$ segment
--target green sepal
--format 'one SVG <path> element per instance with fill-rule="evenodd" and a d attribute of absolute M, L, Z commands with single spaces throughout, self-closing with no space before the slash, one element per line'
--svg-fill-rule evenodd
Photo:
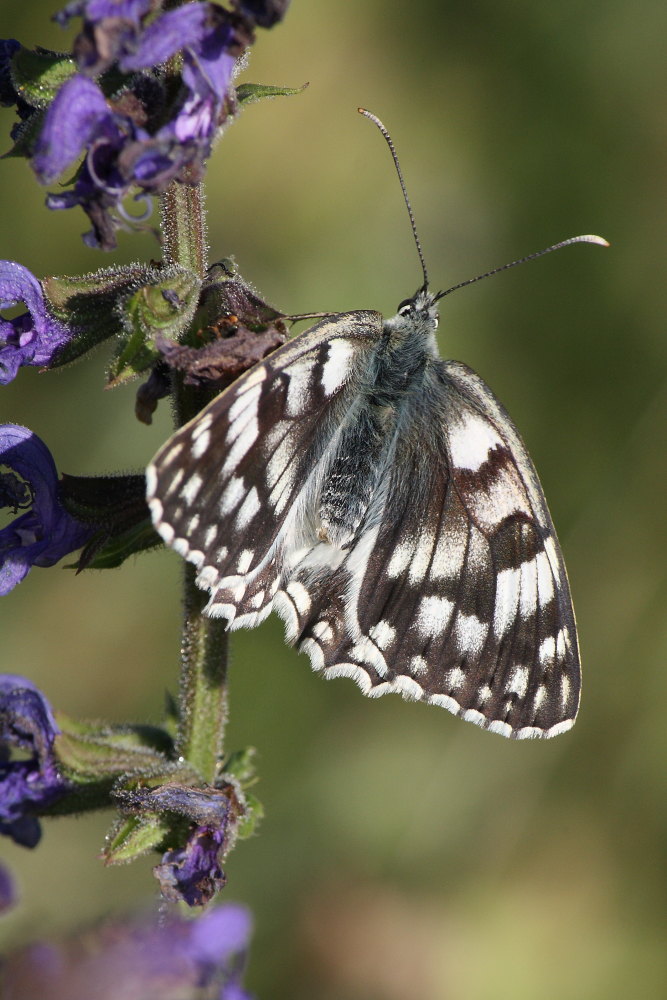
<path fill-rule="evenodd" d="M 122 307 L 128 296 L 144 285 L 155 272 L 155 268 L 136 263 L 125 266 L 105 268 L 82 276 L 50 276 L 42 280 L 42 285 L 51 313 L 74 332 L 72 339 L 62 347 L 50 364 L 50 368 L 58 367 L 69 363 L 109 338 L 123 336 L 124 330 Z"/>
<path fill-rule="evenodd" d="M 128 558 L 141 552 L 150 550 L 162 544 L 162 540 L 153 527 L 149 518 L 119 534 L 108 538 L 97 545 L 89 543 L 82 555 L 77 565 L 77 569 L 110 569 L 119 567 Z M 96 541 L 94 537 L 92 543 Z"/>
<path fill-rule="evenodd" d="M 153 770 L 166 764 L 163 756 L 144 746 L 123 745 L 120 734 L 112 734 L 115 738 L 109 739 L 107 734 L 102 732 L 96 737 L 79 737 L 63 733 L 55 736 L 54 751 L 68 778 L 77 783 L 85 783 L 93 778 L 99 780 L 105 778 L 115 777 L 140 770 Z"/>
<path fill-rule="evenodd" d="M 239 839 L 246 839 L 254 834 L 258 825 L 264 816 L 264 809 L 262 804 L 254 794 L 248 791 L 257 781 L 255 761 L 256 751 L 254 747 L 249 747 L 242 750 L 234 752 L 224 759 L 223 770 L 220 781 L 237 781 L 241 788 L 245 809 L 238 817 L 235 833 Z"/>
<path fill-rule="evenodd" d="M 242 750 L 233 752 L 226 757 L 223 763 L 222 769 L 225 776 L 229 775 L 233 777 L 240 783 L 244 790 L 256 782 L 256 768 L 255 764 L 256 750 L 254 747 L 248 747 Z"/>
<path fill-rule="evenodd" d="M 22 47 L 12 55 L 10 70 L 13 86 L 22 99 L 35 108 L 45 109 L 50 105 L 61 86 L 77 71 L 74 59 L 69 55 L 52 51 L 38 47 L 35 51 Z"/>
<path fill-rule="evenodd" d="M 168 820 L 156 817 L 123 816 L 115 822 L 107 836 L 105 846 L 102 852 L 102 857 L 106 865 L 112 865 L 126 863 L 159 848 L 170 834 L 172 827 Z"/>
<path fill-rule="evenodd" d="M 57 759 L 69 779 L 76 783 L 107 779 L 139 773 L 150 774 L 172 769 L 173 742 L 170 736 L 158 727 L 143 725 L 124 725 L 112 726 L 97 722 L 83 722 L 72 720 L 60 712 L 57 716 L 60 733 L 55 737 L 54 750 Z"/>
<path fill-rule="evenodd" d="M 75 566 L 79 570 L 91 568 L 100 569 L 114 568 L 120 565 L 130 556 L 160 545 L 161 540 L 153 528 L 145 498 L 145 478 L 143 474 L 93 477 L 79 477 L 63 474 L 59 486 L 59 499 L 67 511 L 80 522 L 94 526 L 98 529 L 84 547 Z"/>
<path fill-rule="evenodd" d="M 247 839 L 255 833 L 259 824 L 264 817 L 264 807 L 257 797 L 245 790 L 244 796 L 246 811 L 239 819 L 236 829 L 236 834 L 237 838 L 242 840 Z"/>
<path fill-rule="evenodd" d="M 244 105 L 256 102 L 267 98 L 271 98 L 283 96 L 294 96 L 302 92 L 308 87 L 308 82 L 295 88 L 248 83 L 240 84 L 236 89 L 236 99 L 240 105 Z"/>
<path fill-rule="evenodd" d="M 14 145 L 0 157 L 0 159 L 19 158 L 32 158 L 37 138 L 41 132 L 46 112 L 41 109 L 36 109 L 26 119 L 17 123 L 13 131 Z"/>
<path fill-rule="evenodd" d="M 174 267 L 167 270 L 157 270 L 152 281 L 145 283 L 124 300 L 122 313 L 123 325 L 120 348 L 110 366 L 108 374 L 108 387 L 114 387 L 146 371 L 160 355 L 155 342 L 157 336 L 176 341 L 190 324 L 198 304 L 202 280 L 192 272 L 183 268 Z"/>

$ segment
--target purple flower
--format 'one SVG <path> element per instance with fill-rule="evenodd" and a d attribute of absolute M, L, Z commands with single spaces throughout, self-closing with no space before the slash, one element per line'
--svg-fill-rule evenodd
<path fill-rule="evenodd" d="M 59 731 L 48 702 L 29 680 L 15 675 L 0 675 L 0 833 L 9 836 L 18 844 L 28 847 L 35 847 L 42 835 L 37 815 L 67 792 L 69 785 L 59 774 L 53 752 L 54 738 Z M 18 750 L 21 755 L 19 759 L 10 759 L 11 748 Z"/>
<path fill-rule="evenodd" d="M 32 566 L 51 566 L 67 554 L 83 546 L 97 530 L 93 525 L 80 523 L 65 510 L 59 500 L 57 471 L 51 454 L 40 438 L 27 428 L 10 424 L 0 425 L 0 464 L 12 470 L 9 474 L 5 473 L 0 483 L 0 506 L 19 508 L 26 505 L 29 490 L 32 500 L 31 509 L 0 530 L 0 595 L 6 594 L 22 581 Z"/>
<path fill-rule="evenodd" d="M 226 882 L 226 878 L 220 866 L 219 859 L 224 839 L 224 829 L 216 829 L 198 825 L 190 834 L 184 848 L 167 851 L 164 855 L 161 864 L 154 867 L 153 872 L 159 882 L 162 894 L 165 898 L 175 902 L 183 900 L 190 906 L 200 906 L 210 901 Z"/>
<path fill-rule="evenodd" d="M 40 283 L 27 268 L 13 261 L 0 261 L 0 309 L 5 309 L 24 301 L 28 311 L 7 321 L 0 316 L 0 386 L 13 380 L 21 365 L 48 365 L 60 347 L 70 340 L 72 332 L 48 313 Z"/>
<path fill-rule="evenodd" d="M 42 1000 L 90 1000 L 93 993 L 96 1000 L 180 1000 L 203 996 L 215 1000 L 250 1000 L 241 983 L 251 929 L 251 916 L 243 906 L 228 904 L 211 910 L 192 920 L 170 916 L 141 921 L 135 919 L 111 922 L 87 934 L 83 943 L 79 934 L 68 946 L 58 949 L 42 944 L 33 946 L 3 962 L 4 981 L 12 997 L 38 997 Z"/>
<path fill-rule="evenodd" d="M 169 850 L 163 855 L 162 862 L 153 869 L 164 897 L 172 901 L 184 901 L 191 906 L 200 906 L 210 901 L 227 882 L 220 864 L 234 839 L 239 818 L 246 811 L 245 801 L 238 785 L 230 781 L 217 788 L 210 787 L 198 788 L 172 782 L 151 788 L 137 788 L 130 790 L 116 790 L 115 797 L 125 810 L 138 814 L 169 814 L 187 819 L 191 824 L 184 846 Z"/>
<path fill-rule="evenodd" d="M 15 882 L 10 872 L 4 865 L 0 863 L 0 915 L 6 912 L 16 904 L 18 896 Z"/>

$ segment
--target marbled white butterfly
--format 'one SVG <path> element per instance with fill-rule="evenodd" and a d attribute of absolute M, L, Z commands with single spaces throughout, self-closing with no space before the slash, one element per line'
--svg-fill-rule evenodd
<path fill-rule="evenodd" d="M 565 567 L 543 492 L 532 462 L 508 414 L 476 373 L 459 362 L 441 360 L 436 344 L 437 302 L 446 292 L 431 294 L 407 194 L 406 201 L 424 273 L 424 284 L 387 320 L 373 310 L 330 315 L 247 371 L 165 444 L 147 470 L 148 499 L 156 528 L 165 542 L 197 567 L 197 584 L 210 594 L 206 613 L 224 618 L 231 629 L 256 626 L 274 609 L 285 621 L 287 640 L 309 655 L 313 667 L 328 677 L 351 677 L 369 697 L 392 692 L 440 706 L 494 732 L 513 738 L 551 737 L 570 729 L 577 713 L 580 685 L 577 635 Z M 375 121 L 390 145 L 405 195 L 405 187 L 391 140 L 376 116 L 363 112 Z M 598 237 L 581 236 L 556 246 L 583 241 L 606 243 Z"/>

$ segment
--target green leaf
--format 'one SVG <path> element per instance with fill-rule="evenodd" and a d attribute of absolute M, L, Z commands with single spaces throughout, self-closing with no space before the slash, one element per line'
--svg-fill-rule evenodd
<path fill-rule="evenodd" d="M 168 836 L 171 830 L 170 823 L 157 817 L 143 817 L 131 816 L 120 818 L 112 827 L 107 837 L 105 846 L 102 854 L 105 864 L 112 865 L 124 863 L 135 859 L 159 847 Z"/>
<path fill-rule="evenodd" d="M 58 367 L 69 363 L 109 338 L 124 334 L 121 307 L 127 296 L 143 285 L 155 273 L 155 269 L 136 263 L 127 266 L 106 268 L 81 276 L 51 276 L 43 279 L 42 286 L 52 313 L 75 332 L 72 340 L 60 350 L 50 367 Z"/>
<path fill-rule="evenodd" d="M 12 57 L 10 70 L 13 84 L 16 90 L 27 103 L 34 107 L 43 109 L 47 108 L 64 82 L 76 73 L 76 64 L 71 56 L 39 48 L 34 51 L 21 47 Z"/>
<path fill-rule="evenodd" d="M 194 273 L 182 268 L 172 268 L 167 271 L 157 271 L 153 280 L 144 284 L 124 300 L 122 313 L 123 329 L 120 348 L 110 367 L 108 385 L 114 387 L 123 383 L 147 370 L 159 356 L 155 341 L 156 336 L 176 340 L 189 325 L 197 307 L 202 282 Z"/>
<path fill-rule="evenodd" d="M 236 89 L 236 96 L 239 104 L 244 105 L 253 103 L 264 99 L 285 96 L 294 96 L 302 92 L 308 87 L 308 82 L 295 88 L 248 83 L 240 84 Z"/>

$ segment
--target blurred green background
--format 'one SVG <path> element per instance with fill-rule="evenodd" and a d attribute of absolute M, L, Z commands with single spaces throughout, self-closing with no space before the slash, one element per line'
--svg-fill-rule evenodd
<path fill-rule="evenodd" d="M 419 285 L 420 273 L 393 166 L 380 135 L 354 111 L 360 103 L 382 116 L 398 147 L 434 286 L 444 287 L 573 234 L 598 231 L 612 248 L 574 247 L 460 292 L 442 304 L 442 352 L 477 368 L 512 413 L 537 464 L 567 559 L 581 634 L 585 694 L 574 732 L 547 743 L 510 743 L 437 710 L 391 698 L 367 701 L 350 681 L 323 682 L 283 640 L 279 621 L 232 638 L 230 747 L 257 746 L 266 818 L 257 837 L 238 846 L 228 863 L 228 897 L 249 903 L 257 919 L 248 982 L 262 1000 L 587 1000 L 667 996 L 667 646 L 665 533 L 667 358 L 665 279 L 667 140 L 664 3 L 455 0 L 368 0 L 352 4 L 295 0 L 284 25 L 260 35 L 243 80 L 310 87 L 300 96 L 250 107 L 218 145 L 209 170 L 208 218 L 212 260 L 231 254 L 268 300 L 290 312 L 376 308 L 388 315 Z M 179 624 L 179 559 L 160 550 L 108 574 L 37 570 L 2 603 L 2 669 L 29 675 L 65 712 L 117 720 L 159 720 L 165 690 L 176 685 Z M 1 418 L 31 425 L 50 446 L 61 469 L 77 475 L 143 467 L 170 429 L 166 405 L 150 429 L 133 420 L 134 387 L 103 392 L 105 350 L 57 375 L 26 370 L 0 396 Z M 2 856 L 19 874 L 24 900 L 0 927 L 6 945 L 75 929 L 83 922 L 148 902 L 155 894 L 150 860 L 106 871 L 96 859 L 110 816 L 50 822 L 37 851 L 1 844 Z M 120 251 L 104 258 L 81 245 L 82 213 L 48 213 L 28 166 L 11 160 L 0 164 L 0 257 L 19 260 L 39 275 L 86 270 L 158 254 L 150 238 L 122 236 Z M 0 34 L 34 44 L 68 47 L 48 17 L 56 2 L 3 0 Z M 3 135 L 14 119 L 2 112 Z"/>

